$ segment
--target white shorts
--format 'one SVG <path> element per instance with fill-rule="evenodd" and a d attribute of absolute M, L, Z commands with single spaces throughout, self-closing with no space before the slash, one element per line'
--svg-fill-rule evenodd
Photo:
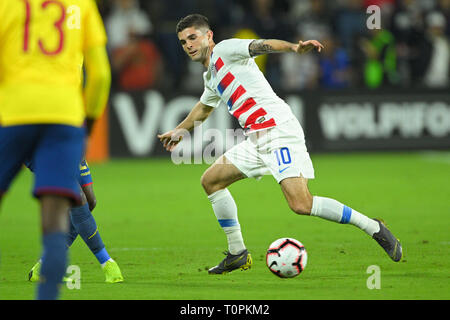
<path fill-rule="evenodd" d="M 277 126 L 266 130 L 250 133 L 246 140 L 236 145 L 226 152 L 224 156 L 235 166 L 248 177 L 256 178 L 258 179 L 265 175 L 271 174 L 279 184 L 285 178 L 301 176 L 308 179 L 314 179 L 314 169 L 308 152 L 305 143 L 303 130 L 297 119 L 292 119 Z"/>

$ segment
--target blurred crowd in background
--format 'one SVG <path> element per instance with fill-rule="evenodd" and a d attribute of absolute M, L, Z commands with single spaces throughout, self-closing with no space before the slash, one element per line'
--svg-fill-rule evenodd
<path fill-rule="evenodd" d="M 216 43 L 228 38 L 273 38 L 296 42 L 300 40 L 316 39 L 324 44 L 325 50 L 320 54 L 310 52 L 300 57 L 293 54 L 275 54 L 260 56 L 255 60 L 275 90 L 298 90 L 364 88 L 450 88 L 450 0 L 236 0 L 97 0 L 109 38 L 108 48 L 113 72 L 114 86 L 116 90 L 137 91 L 153 88 L 164 90 L 203 90 L 202 74 L 204 70 L 201 64 L 191 62 L 182 50 L 175 32 L 176 25 L 179 19 L 191 13 L 199 13 L 208 17 L 213 30 Z M 366 22 L 370 15 L 365 9 L 371 5 L 377 5 L 381 10 L 381 29 L 368 29 Z"/>

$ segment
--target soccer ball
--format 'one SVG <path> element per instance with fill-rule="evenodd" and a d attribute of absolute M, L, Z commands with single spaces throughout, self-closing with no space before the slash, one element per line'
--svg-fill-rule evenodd
<path fill-rule="evenodd" d="M 290 238 L 280 238 L 272 243 L 269 247 L 266 254 L 266 262 L 270 271 L 279 277 L 284 278 L 291 278 L 300 274 L 306 266 L 307 262 L 307 253 L 302 243 L 296 239 Z"/>

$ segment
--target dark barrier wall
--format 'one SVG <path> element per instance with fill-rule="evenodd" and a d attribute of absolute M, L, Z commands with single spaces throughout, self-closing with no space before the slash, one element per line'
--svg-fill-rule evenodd
<path fill-rule="evenodd" d="M 305 129 L 310 140 L 310 147 L 312 151 L 378 150 L 446 149 L 450 149 L 450 94 L 445 92 L 421 92 L 413 93 L 409 92 L 391 92 L 365 93 L 359 92 L 331 93 L 316 95 L 305 95 Z"/>
<path fill-rule="evenodd" d="M 450 149 L 450 93 L 443 91 L 402 91 L 341 91 L 294 93 L 286 92 L 278 95 L 287 101 L 304 128 L 309 152 L 346 151 L 440 149 Z M 187 114 L 198 100 L 202 93 L 168 93 L 156 91 L 147 91 L 142 93 L 129 93 L 121 92 L 113 93 L 110 100 L 110 123 L 109 127 L 110 155 L 114 157 L 146 157 L 164 155 L 169 155 L 162 147 L 155 135 L 173 129 Z M 236 120 L 228 113 L 226 107 L 220 106 L 201 127 L 197 128 L 191 137 L 184 139 L 180 147 L 186 154 L 188 149 L 195 155 L 199 156 L 207 154 L 213 158 L 244 138 Z"/>

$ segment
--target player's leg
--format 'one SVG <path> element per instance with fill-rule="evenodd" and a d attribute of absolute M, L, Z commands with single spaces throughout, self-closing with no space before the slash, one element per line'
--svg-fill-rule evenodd
<path fill-rule="evenodd" d="M 79 233 L 78 232 L 71 218 L 69 218 L 69 230 L 67 236 L 67 248 L 70 248 L 78 236 Z M 70 217 L 70 213 L 69 211 L 69 215 Z"/>
<path fill-rule="evenodd" d="M 385 226 L 378 220 L 369 218 L 363 214 L 343 204 L 336 200 L 330 198 L 311 195 L 308 186 L 308 180 L 302 177 L 291 177 L 283 180 L 279 183 L 290 208 L 297 214 L 316 216 L 331 221 L 343 224 L 350 224 L 359 228 L 377 241 L 394 261 L 399 261 L 402 255 L 401 246 L 399 242 Z"/>
<path fill-rule="evenodd" d="M 251 146 L 245 141 L 240 144 L 227 151 L 225 155 L 221 156 L 211 167 L 206 170 L 201 179 L 202 186 L 207 194 L 219 223 L 226 235 L 228 244 L 228 248 L 227 257 L 220 263 L 209 270 L 209 274 L 220 274 L 229 272 L 240 268 L 244 270 L 250 268 L 252 263 L 251 256 L 245 246 L 238 218 L 237 207 L 233 198 L 227 187 L 233 183 L 245 178 L 250 177 L 259 172 L 256 168 L 262 164 L 257 158 L 255 152 L 251 150 Z"/>
<path fill-rule="evenodd" d="M 41 207 L 42 242 L 43 248 L 42 261 L 39 274 L 40 282 L 37 293 L 37 298 L 41 300 L 52 300 L 57 298 L 59 293 L 59 287 L 63 276 L 66 270 L 66 240 L 68 228 L 68 211 L 72 201 L 68 198 L 49 194 L 50 195 L 42 195 L 40 199 Z"/>
<path fill-rule="evenodd" d="M 94 218 L 89 208 L 89 204 L 85 202 L 80 206 L 71 208 L 70 213 L 70 218 L 73 225 L 75 229 L 89 248 L 96 258 L 101 265 L 105 264 L 110 258 L 105 248 L 105 246 L 99 233 L 98 227 Z"/>
<path fill-rule="evenodd" d="M 83 160 L 80 166 L 80 171 L 77 180 L 81 187 L 80 193 L 81 199 L 81 205 L 70 209 L 70 213 L 69 228 L 67 240 L 67 248 L 69 248 L 79 234 L 99 262 L 105 274 L 105 282 L 111 283 L 122 282 L 123 278 L 119 267 L 115 261 L 109 256 L 101 237 L 95 220 L 91 212 L 91 208 L 93 209 L 96 204 L 96 198 L 93 190 L 92 183 L 93 183 L 89 168 L 85 160 Z M 32 268 L 28 275 L 29 281 L 34 282 L 39 281 L 39 275 L 42 262 L 42 257 Z M 32 164 L 29 160 L 27 166 L 32 170 Z M 68 278 L 63 278 L 64 281 L 71 280 Z"/>
<path fill-rule="evenodd" d="M 31 269 L 28 274 L 28 281 L 33 282 L 38 282 L 40 279 L 40 271 L 42 263 L 42 256 L 35 264 Z M 68 249 L 73 243 L 78 235 L 78 233 L 75 229 L 74 225 L 73 224 L 69 218 L 69 230 L 67 235 L 67 239 L 66 248 Z M 63 282 L 70 280 L 69 278 L 63 277 Z"/>
<path fill-rule="evenodd" d="M 204 172 L 201 178 L 201 183 L 212 205 L 213 210 L 218 221 L 221 227 L 224 231 L 227 237 L 228 245 L 228 251 L 232 254 L 237 254 L 246 249 L 244 244 L 238 219 L 236 204 L 232 196 L 227 187 L 233 183 L 244 178 L 244 174 L 240 171 L 223 156 Z"/>
<path fill-rule="evenodd" d="M 77 231 L 75 229 L 74 225 L 73 225 L 70 220 L 68 233 L 67 246 L 68 248 L 72 245 L 78 235 Z M 42 262 L 40 258 L 38 262 L 35 266 L 34 265 L 29 275 L 29 280 L 32 281 L 38 281 L 39 277 L 38 273 L 34 272 L 34 269 L 39 270 L 40 270 L 40 263 Z M 24 165 L 32 172 L 34 172 L 33 169 L 33 164 L 31 159 L 27 159 L 24 161 Z M 83 192 L 79 192 L 82 199 L 82 203 L 86 203 L 86 197 L 85 197 Z"/>
<path fill-rule="evenodd" d="M 345 224 L 348 223 L 355 225 L 371 236 L 375 233 L 379 231 L 378 224 L 371 219 L 333 199 L 324 197 L 314 196 L 311 194 L 308 188 L 308 180 L 302 177 L 293 177 L 282 180 L 280 183 L 281 188 L 290 208 L 297 214 L 317 216 L 328 220 Z"/>
<path fill-rule="evenodd" d="M 42 255 L 37 262 L 33 266 L 28 274 L 28 280 L 31 282 L 38 282 L 40 279 L 40 274 L 42 262 Z M 77 236 L 77 234 L 74 229 L 73 225 L 70 222 L 67 241 L 67 249 L 71 245 Z M 26 167 L 32 172 L 34 172 L 34 167 L 31 156 L 30 158 L 25 159 L 23 162 Z M 41 208 L 42 213 L 43 217 L 48 211 L 46 208 L 50 205 L 44 205 L 44 209 Z M 43 198 L 43 200 L 46 204 L 49 201 Z M 63 282 L 67 280 L 67 278 L 63 278 Z M 49 219 L 43 219 L 43 222 L 47 220 Z"/>
<path fill-rule="evenodd" d="M 67 235 L 69 223 L 69 210 L 72 205 L 79 205 L 81 201 L 77 179 L 77 174 L 79 170 L 79 165 L 84 149 L 85 132 L 83 128 L 60 125 L 43 125 L 39 143 L 35 149 L 32 159 L 35 177 L 34 196 L 40 199 L 41 203 L 43 250 L 39 284 L 37 292 L 37 299 L 56 299 L 59 294 L 59 287 L 64 276 L 67 260 Z"/>
<path fill-rule="evenodd" d="M 33 282 L 38 282 L 40 279 L 40 273 L 42 262 L 42 256 L 35 264 L 31 269 L 28 274 L 28 281 Z M 77 237 L 78 233 L 75 229 L 74 225 L 73 224 L 69 218 L 69 229 L 67 235 L 67 239 L 66 246 L 67 250 L 73 243 Z M 70 280 L 69 278 L 63 277 L 63 282 Z"/>
<path fill-rule="evenodd" d="M 88 202 L 84 204 L 84 205 L 70 209 L 70 219 L 76 230 L 100 264 L 105 275 L 105 282 L 112 283 L 122 282 L 123 278 L 120 269 L 115 261 L 109 256 L 102 239 L 95 220 L 89 208 Z"/>
<path fill-rule="evenodd" d="M 33 282 L 38 282 L 40 279 L 40 273 L 42 262 L 42 257 L 39 258 L 39 259 L 31 269 L 28 274 L 28 281 Z M 66 246 L 67 250 L 71 246 L 77 237 L 78 236 L 78 232 L 76 231 L 75 227 L 70 219 L 69 220 L 69 229 L 67 233 Z M 63 280 L 64 282 L 69 280 L 69 278 L 64 277 Z M 30 169 L 31 169 L 29 165 L 27 165 Z"/>
<path fill-rule="evenodd" d="M 231 184 L 240 180 L 246 178 L 246 175 L 241 171 L 224 155 L 223 155 L 215 161 L 204 173 L 201 178 L 201 182 L 202 186 L 207 194 L 209 196 L 216 192 L 227 188 Z"/>
<path fill-rule="evenodd" d="M 105 275 L 105 282 L 112 283 L 123 282 L 123 277 L 120 269 L 116 261 L 111 258 L 104 245 L 99 231 L 97 227 L 96 222 L 92 214 L 92 210 L 96 207 L 97 202 L 93 187 L 93 181 L 90 170 L 86 160 L 84 158 L 80 165 L 80 169 L 79 182 L 85 202 L 83 203 L 86 216 L 91 221 L 90 225 L 95 226 L 96 232 L 93 236 L 88 236 L 86 243 L 96 257 L 102 268 Z M 80 234 L 82 231 L 80 228 Z"/>
<path fill-rule="evenodd" d="M 375 239 L 395 262 L 401 259 L 401 247 L 399 242 L 386 228 L 383 224 L 376 220 L 369 218 L 363 214 L 333 199 L 329 198 L 311 195 L 308 186 L 308 179 L 314 178 L 314 171 L 312 163 L 306 148 L 303 131 L 300 125 L 297 121 L 290 121 L 285 124 L 275 128 L 267 132 L 262 141 L 267 141 L 269 152 L 260 154 L 262 159 L 280 185 L 284 195 L 291 209 L 297 214 L 317 216 L 327 220 L 345 224 L 351 224 L 359 228 Z"/>
<path fill-rule="evenodd" d="M 124 281 L 118 265 L 109 255 L 106 249 L 94 218 L 90 209 L 92 201 L 96 198 L 93 190 L 92 179 L 87 182 L 85 178 L 84 181 L 79 181 L 82 186 L 82 197 L 84 200 L 81 206 L 72 208 L 70 212 L 71 221 L 77 232 L 81 236 L 83 240 L 97 259 L 101 266 L 105 274 L 105 281 L 109 283 L 115 283 Z"/>
<path fill-rule="evenodd" d="M 104 245 L 96 224 L 95 220 L 91 212 L 84 192 L 81 191 L 82 205 L 70 209 L 69 230 L 67 236 L 67 240 L 66 247 L 69 248 L 73 243 L 79 234 L 99 262 L 105 274 L 105 282 L 112 283 L 122 282 L 123 278 L 119 266 L 109 255 Z M 37 282 L 40 278 L 40 272 L 42 261 L 42 256 L 37 263 L 33 266 L 28 275 L 28 280 L 32 282 Z M 69 281 L 71 278 L 63 278 L 63 281 Z"/>

